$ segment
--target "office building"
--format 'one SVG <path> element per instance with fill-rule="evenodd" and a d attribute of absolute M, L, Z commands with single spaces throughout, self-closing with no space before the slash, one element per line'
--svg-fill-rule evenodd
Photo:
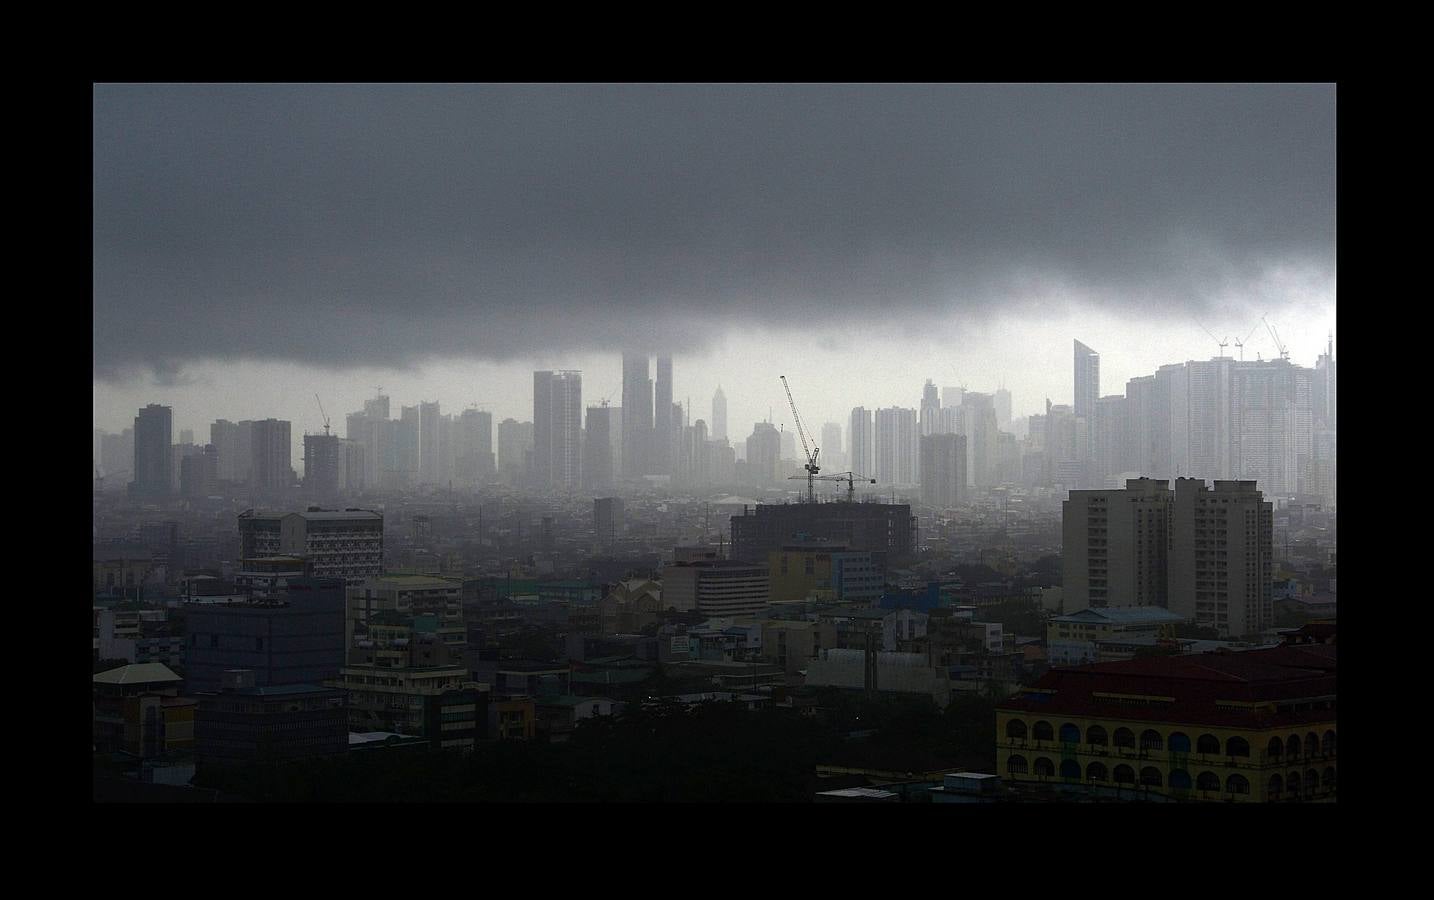
<path fill-rule="evenodd" d="M 171 494 L 172 462 L 172 408 L 151 404 L 139 410 L 134 422 L 134 447 L 133 474 L 131 490 L 135 496 L 147 498 L 164 498 Z"/>
<path fill-rule="evenodd" d="M 496 467 L 493 445 L 492 415 L 488 412 L 470 408 L 463 411 L 454 423 L 454 477 L 458 482 L 470 486 L 487 482 L 495 475 Z"/>
<path fill-rule="evenodd" d="M 672 358 L 667 356 L 658 356 L 656 366 L 655 404 L 654 421 L 656 458 L 653 462 L 653 474 L 671 474 L 673 470 L 674 431 L 681 428 L 680 414 L 674 415 L 672 369 Z"/>
<path fill-rule="evenodd" d="M 1175 486 L 1171 530 L 1169 608 L 1201 626 L 1217 628 L 1222 637 L 1254 637 L 1274 624 L 1273 597 L 1273 503 L 1264 500 L 1254 481 L 1215 481 L 1213 491 L 1200 479 L 1178 479 Z"/>
<path fill-rule="evenodd" d="M 966 436 L 953 434 L 934 434 L 920 438 L 921 463 L 920 468 L 920 496 L 923 506 L 934 509 L 950 509 L 960 504 L 964 499 L 966 491 Z"/>
<path fill-rule="evenodd" d="M 1072 612 L 1091 607 L 1169 606 L 1173 497 L 1167 480 L 1131 479 L 1123 490 L 1072 490 L 1062 505 L 1063 586 L 1065 609 Z"/>
<path fill-rule="evenodd" d="M 213 604 L 198 602 L 186 604 L 185 621 L 188 689 L 194 692 L 218 692 L 222 687 L 226 670 L 249 669 L 255 687 L 308 684 L 315 685 L 336 677 L 345 660 L 345 587 L 342 578 L 288 578 L 285 586 L 263 599 Z"/>
<path fill-rule="evenodd" d="M 697 612 L 709 616 L 729 616 L 754 615 L 770 605 L 770 587 L 768 566 L 764 564 L 751 564 L 733 560 L 704 559 L 677 562 L 662 569 L 662 598 L 665 606 L 683 612 Z"/>
<path fill-rule="evenodd" d="M 528 464 L 534 453 L 535 441 L 535 431 L 533 422 L 520 422 L 510 418 L 501 421 L 498 430 L 498 463 L 505 480 L 509 483 L 517 483 L 523 479 L 527 470 Z"/>
<path fill-rule="evenodd" d="M 648 356 L 625 352 L 623 356 L 622 431 L 622 473 L 625 478 L 639 478 L 648 473 L 653 429 L 653 386 L 648 374 Z"/>
<path fill-rule="evenodd" d="M 996 413 L 998 427 L 1002 429 L 1009 429 L 1012 424 L 1012 401 L 1011 392 L 1003 387 L 997 389 L 994 395 L 994 405 Z"/>
<path fill-rule="evenodd" d="M 253 490 L 263 494 L 276 494 L 286 492 L 293 484 L 294 472 L 291 463 L 291 422 L 267 418 L 252 422 L 252 455 L 250 483 Z"/>
<path fill-rule="evenodd" d="M 731 518 L 732 558 L 754 563 L 767 563 L 770 553 L 799 539 L 823 539 L 855 550 L 872 552 L 883 566 L 900 565 L 913 553 L 916 545 L 916 524 L 909 505 L 901 504 L 831 502 L 759 505 Z"/>
<path fill-rule="evenodd" d="M 874 459 L 876 472 L 874 476 L 880 485 L 910 487 L 918 484 L 919 450 L 917 442 L 919 435 L 917 410 L 907 408 L 883 408 L 875 411 L 875 423 L 874 434 L 875 448 Z"/>
<path fill-rule="evenodd" d="M 754 423 L 753 434 L 746 439 L 746 463 L 749 480 L 756 484 L 765 484 L 774 482 L 780 477 L 781 467 L 781 434 L 770 422 Z"/>
<path fill-rule="evenodd" d="M 826 601 L 874 606 L 879 603 L 884 587 L 884 572 L 875 554 L 868 551 L 853 550 L 841 544 L 816 540 L 793 542 L 768 555 L 768 569 L 772 602 L 802 601 L 812 597 Z"/>
<path fill-rule="evenodd" d="M 727 399 L 719 384 L 712 398 L 712 424 L 711 431 L 713 440 L 724 440 L 728 438 Z"/>
<path fill-rule="evenodd" d="M 613 428 L 613 408 L 605 405 L 587 408 L 583 449 L 583 477 L 584 487 L 589 490 L 600 490 L 611 486 L 615 483 Z"/>
<path fill-rule="evenodd" d="M 253 673 L 245 670 L 226 671 L 224 683 L 214 692 L 198 693 L 194 724 L 196 766 L 201 768 L 263 764 L 345 754 L 348 749 L 348 718 L 343 691 L 317 684 L 261 686 L 254 683 Z"/>
<path fill-rule="evenodd" d="M 381 513 L 367 510 L 322 510 L 315 507 L 303 512 L 269 513 L 250 510 L 238 516 L 241 559 L 281 556 L 295 556 L 305 559 L 313 576 L 343 578 L 350 584 L 358 584 L 383 572 L 383 517 Z"/>
<path fill-rule="evenodd" d="M 562 371 L 540 371 L 534 373 L 534 475 L 538 486 L 555 490 L 574 491 L 581 487 L 582 437 L 581 372 L 566 370 Z"/>
<path fill-rule="evenodd" d="M 929 378 L 925 383 L 920 408 L 920 433 L 923 437 L 937 433 L 939 422 L 941 407 L 937 389 Z"/>
<path fill-rule="evenodd" d="M 874 436 L 872 413 L 863 407 L 856 407 L 851 411 L 849 433 L 849 463 L 851 471 L 868 478 L 875 477 Z"/>
<path fill-rule="evenodd" d="M 322 434 L 305 434 L 304 439 L 304 467 L 303 486 L 306 494 L 312 498 L 330 499 L 338 496 L 344 487 L 342 473 L 345 467 L 340 439 L 336 435 Z"/>
<path fill-rule="evenodd" d="M 1077 419 L 1084 419 L 1088 424 L 1094 421 L 1096 403 L 1099 396 L 1099 354 L 1076 339 L 1074 342 L 1074 414 Z M 1089 441 L 1078 450 L 1082 461 L 1092 458 L 1094 451 L 1094 445 Z"/>

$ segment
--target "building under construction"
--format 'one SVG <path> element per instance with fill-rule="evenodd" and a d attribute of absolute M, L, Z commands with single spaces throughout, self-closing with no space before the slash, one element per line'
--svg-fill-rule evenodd
<path fill-rule="evenodd" d="M 888 565 L 901 565 L 914 553 L 916 545 L 916 521 L 908 504 L 832 502 L 760 505 L 731 519 L 732 558 L 752 563 L 766 563 L 770 553 L 790 543 L 799 535 L 824 539 L 844 545 L 849 549 L 871 551 Z"/>

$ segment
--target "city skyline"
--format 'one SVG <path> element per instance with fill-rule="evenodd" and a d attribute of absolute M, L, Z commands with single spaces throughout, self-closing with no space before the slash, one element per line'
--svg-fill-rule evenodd
<path fill-rule="evenodd" d="M 1066 379 L 1071 338 L 1098 349 L 1104 383 L 1117 384 L 1166 362 L 1209 359 L 1218 340 L 1247 342 L 1245 357 L 1277 355 L 1260 317 L 1269 316 L 1294 359 L 1310 366 L 1335 325 L 1333 85 L 719 86 L 97 85 L 94 106 L 94 425 L 114 432 L 149 401 L 175 407 L 176 429 L 202 427 L 189 410 L 235 419 L 275 416 L 294 422 L 295 442 L 323 425 L 311 397 L 352 410 L 380 384 L 393 396 L 521 418 L 531 371 L 581 369 L 592 397 L 619 397 L 622 384 L 608 348 L 640 346 L 675 358 L 674 403 L 727 390 L 734 434 L 782 407 L 777 375 L 787 374 L 812 420 L 842 421 L 852 405 L 909 405 L 910 383 L 1012 390 L 1016 417 L 1073 400 Z"/>

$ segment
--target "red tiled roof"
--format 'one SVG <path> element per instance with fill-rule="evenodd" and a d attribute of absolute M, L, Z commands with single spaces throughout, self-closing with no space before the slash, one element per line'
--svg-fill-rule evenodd
<path fill-rule="evenodd" d="M 1251 728 L 1269 728 L 1331 719 L 1332 710 L 1314 710 L 1275 712 L 1224 708 L 1220 702 L 1261 703 L 1334 695 L 1336 691 L 1336 645 L 1299 645 L 1236 653 L 1219 653 L 1149 658 L 1054 669 L 1042 677 L 1032 689 L 1001 705 L 1002 710 L 1053 717 L 1064 715 Z M 1175 698 L 1171 703 L 1129 704 L 1105 697 L 1095 697 L 1096 693 Z"/>

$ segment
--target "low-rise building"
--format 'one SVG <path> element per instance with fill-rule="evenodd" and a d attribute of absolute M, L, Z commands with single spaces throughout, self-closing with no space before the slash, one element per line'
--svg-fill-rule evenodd
<path fill-rule="evenodd" d="M 348 748 L 348 723 L 343 691 L 318 685 L 295 684 L 255 686 L 253 673 L 242 670 L 227 672 L 220 692 L 199 694 L 195 725 L 195 762 L 201 766 L 223 766 L 282 761 L 345 753 Z"/>
<path fill-rule="evenodd" d="M 1135 799 L 1247 802 L 1333 799 L 1337 780 L 1336 659 L 1335 644 L 1308 644 L 1239 652 L 1160 657 L 1052 669 L 1019 695 L 997 707 L 997 760 L 1000 773 L 1011 782 L 1044 784 L 1059 790 Z"/>
<path fill-rule="evenodd" d="M 192 698 L 178 696 L 182 678 L 163 664 L 147 663 L 123 666 L 93 675 L 93 740 L 96 749 L 105 752 L 123 752 L 142 758 L 191 751 L 194 745 L 194 712 L 196 703 Z"/>
<path fill-rule="evenodd" d="M 1087 608 L 1071 614 L 1053 617 L 1047 622 L 1047 652 L 1050 665 L 1079 665 L 1098 661 L 1097 643 L 1101 641 L 1141 636 L 1174 637 L 1174 627 L 1186 621 L 1183 616 L 1157 606 L 1112 606 Z"/>

